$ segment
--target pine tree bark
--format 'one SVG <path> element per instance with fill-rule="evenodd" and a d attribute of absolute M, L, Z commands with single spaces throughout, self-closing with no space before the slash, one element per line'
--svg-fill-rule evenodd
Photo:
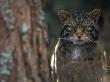
<path fill-rule="evenodd" d="M 46 25 L 44 19 L 44 14 L 42 10 L 42 5 L 40 0 L 1 0 L 0 3 L 0 26 L 1 24 L 0 31 L 0 82 L 49 82 L 49 67 L 47 50 L 46 41 L 47 37 L 46 30 L 45 31 Z"/>

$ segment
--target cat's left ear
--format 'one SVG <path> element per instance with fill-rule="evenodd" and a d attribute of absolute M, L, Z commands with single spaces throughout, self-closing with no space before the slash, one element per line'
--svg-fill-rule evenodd
<path fill-rule="evenodd" d="M 100 9 L 96 9 L 88 13 L 88 15 L 91 19 L 96 20 L 100 17 Z"/>
<path fill-rule="evenodd" d="M 71 18 L 71 14 L 70 14 L 67 12 L 63 10 L 58 10 L 58 15 L 62 23 L 63 23 L 69 19 Z"/>

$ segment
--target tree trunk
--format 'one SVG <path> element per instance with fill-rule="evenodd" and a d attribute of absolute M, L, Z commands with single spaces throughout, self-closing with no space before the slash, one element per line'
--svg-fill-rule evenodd
<path fill-rule="evenodd" d="M 44 21 L 44 14 L 42 10 L 42 5 L 40 0 L 1 0 L 0 3 L 0 26 L 1 24 L 0 31 L 0 82 L 49 82 L 49 70 L 48 57 L 46 43 L 47 36 L 45 28 L 46 28 L 46 25 Z"/>

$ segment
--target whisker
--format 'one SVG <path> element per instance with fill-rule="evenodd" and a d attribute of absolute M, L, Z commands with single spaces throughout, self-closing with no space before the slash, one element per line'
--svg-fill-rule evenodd
<path fill-rule="evenodd" d="M 61 39 L 66 39 L 64 38 L 58 38 Z"/>
<path fill-rule="evenodd" d="M 100 43 L 105 43 L 105 41 L 97 40 L 98 41 L 89 40 L 89 42 L 93 42 Z M 59 40 L 63 40 L 70 41 L 70 39 L 64 38 L 59 38 Z"/>
<path fill-rule="evenodd" d="M 93 41 L 99 43 L 103 43 L 103 41 Z"/>
<path fill-rule="evenodd" d="M 59 40 L 69 40 L 66 38 L 59 38 Z"/>
<path fill-rule="evenodd" d="M 97 42 L 95 43 L 105 42 L 103 41 L 98 41 L 100 40 L 97 41 L 89 40 L 89 42 Z"/>

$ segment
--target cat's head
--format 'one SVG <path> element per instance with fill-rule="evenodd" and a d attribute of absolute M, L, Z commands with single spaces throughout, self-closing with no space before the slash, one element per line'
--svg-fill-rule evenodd
<path fill-rule="evenodd" d="M 75 44 L 83 44 L 91 42 L 93 42 L 97 41 L 99 34 L 99 27 L 97 23 L 98 21 L 98 19 L 100 15 L 100 10 L 98 9 L 96 9 L 90 12 L 84 12 L 80 11 L 74 12 L 71 14 L 63 10 L 60 10 L 58 13 L 60 19 L 63 25 L 62 32 L 61 30 L 60 38 L 63 39 L 73 42 Z"/>

